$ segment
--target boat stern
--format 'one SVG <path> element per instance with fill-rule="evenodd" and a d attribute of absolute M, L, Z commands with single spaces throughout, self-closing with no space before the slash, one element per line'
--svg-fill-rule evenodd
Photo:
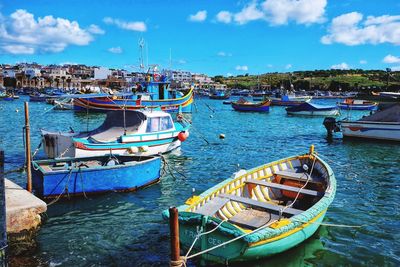
<path fill-rule="evenodd" d="M 73 140 L 75 133 L 67 132 L 50 132 L 45 130 L 41 130 L 42 140 L 45 153 L 48 158 L 71 157 L 75 156 Z"/>

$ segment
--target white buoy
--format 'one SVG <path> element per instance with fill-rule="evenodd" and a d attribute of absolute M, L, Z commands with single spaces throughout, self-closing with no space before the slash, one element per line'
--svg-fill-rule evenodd
<path fill-rule="evenodd" d="M 18 109 L 15 110 L 18 114 L 19 110 Z"/>
<path fill-rule="evenodd" d="M 225 138 L 225 134 L 222 134 L 222 132 L 219 136 L 220 139 L 224 139 Z"/>

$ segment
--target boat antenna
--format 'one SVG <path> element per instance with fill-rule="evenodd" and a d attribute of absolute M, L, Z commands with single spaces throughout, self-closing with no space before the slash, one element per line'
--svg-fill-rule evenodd
<path fill-rule="evenodd" d="M 145 47 L 145 42 L 143 38 L 140 38 L 138 43 L 140 51 L 140 59 L 139 57 L 140 64 L 140 68 L 142 71 L 143 73 L 144 67 L 143 51 L 144 45 Z"/>

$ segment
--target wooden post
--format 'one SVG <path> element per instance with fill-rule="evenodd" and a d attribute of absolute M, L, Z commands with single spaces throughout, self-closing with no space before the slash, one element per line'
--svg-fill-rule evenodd
<path fill-rule="evenodd" d="M 169 212 L 170 222 L 169 220 L 170 226 L 170 230 L 171 250 L 171 263 L 176 262 L 180 260 L 180 249 L 179 232 L 178 211 L 176 207 L 171 207 L 170 209 L 169 207 Z"/>
<path fill-rule="evenodd" d="M 28 102 L 24 102 L 25 112 L 25 143 L 26 147 L 25 151 L 26 157 L 26 163 L 27 183 L 27 188 L 26 188 L 28 192 L 32 192 L 32 184 L 31 165 L 31 153 L 30 138 L 30 134 L 29 115 L 29 109 Z"/>

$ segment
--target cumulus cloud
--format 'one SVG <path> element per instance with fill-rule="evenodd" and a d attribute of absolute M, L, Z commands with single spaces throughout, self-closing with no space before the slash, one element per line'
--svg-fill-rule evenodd
<path fill-rule="evenodd" d="M 343 62 L 342 63 L 333 65 L 332 64 L 331 69 L 335 69 L 346 70 L 350 69 L 350 67 L 347 63 Z"/>
<path fill-rule="evenodd" d="M 206 20 L 207 16 L 207 12 L 206 10 L 202 10 L 200 11 L 199 11 L 195 14 L 189 16 L 189 21 L 196 22 L 202 22 Z"/>
<path fill-rule="evenodd" d="M 145 23 L 142 21 L 124 21 L 119 19 L 115 19 L 110 17 L 105 17 L 103 20 L 103 22 L 109 25 L 114 25 L 122 29 L 134 31 L 143 32 L 147 31 L 147 27 Z"/>
<path fill-rule="evenodd" d="M 395 67 L 391 67 L 391 71 L 400 71 L 400 66 L 393 66 Z"/>
<path fill-rule="evenodd" d="M 400 63 L 400 57 L 398 57 L 394 56 L 390 54 L 386 56 L 385 56 L 383 60 L 384 63 L 394 64 L 395 63 Z"/>
<path fill-rule="evenodd" d="M 285 67 L 285 69 L 289 69 L 292 68 L 292 64 L 287 64 Z"/>
<path fill-rule="evenodd" d="M 232 17 L 233 17 L 232 13 L 228 11 L 220 11 L 216 16 L 216 20 L 219 22 L 225 23 L 227 24 L 231 22 L 232 21 Z"/>
<path fill-rule="evenodd" d="M 242 10 L 236 13 L 228 11 L 220 11 L 217 15 L 217 21 L 224 23 L 229 23 L 233 21 L 240 25 L 253 21 L 259 20 L 266 21 L 272 25 L 281 25 L 286 24 L 292 21 L 298 24 L 304 24 L 321 23 L 325 21 L 325 9 L 327 4 L 327 0 L 266 0 L 260 3 L 255 0 L 245 5 Z"/>
<path fill-rule="evenodd" d="M 360 60 L 359 63 L 362 64 L 366 64 L 369 63 L 365 60 Z"/>
<path fill-rule="evenodd" d="M 118 46 L 119 47 L 112 47 L 108 49 L 108 51 L 115 54 L 119 54 L 123 52 L 122 48 Z"/>
<path fill-rule="evenodd" d="M 236 70 L 241 71 L 248 71 L 248 66 L 244 65 L 243 66 L 239 65 L 238 64 L 235 68 Z"/>
<path fill-rule="evenodd" d="M 91 24 L 87 29 L 87 31 L 93 34 L 103 34 L 106 32 L 98 26 L 94 24 Z"/>
<path fill-rule="evenodd" d="M 21 54 L 33 54 L 39 52 L 43 53 L 50 52 L 60 52 L 70 45 L 77 45 L 81 46 L 88 45 L 94 38 L 90 31 L 80 28 L 78 22 L 62 18 L 55 18 L 50 15 L 43 17 L 35 18 L 33 14 L 23 9 L 18 9 L 8 17 L 0 15 L 0 48 L 4 53 Z"/>
<path fill-rule="evenodd" d="M 363 21 L 363 14 L 356 12 L 351 12 L 339 16 L 333 19 L 328 29 L 328 34 L 321 38 L 321 42 L 324 44 L 340 43 L 351 46 L 366 44 L 377 44 L 388 43 L 396 45 L 400 45 L 400 16 L 391 16 L 387 15 L 376 17 L 372 16 L 368 16 L 366 20 Z"/>
<path fill-rule="evenodd" d="M 324 22 L 325 18 L 324 19 L 325 9 L 327 4 L 327 0 L 266 0 L 262 5 L 263 10 L 265 13 L 265 17 L 271 24 L 275 25 L 279 25 L 286 24 L 290 21 L 294 21 L 298 24 L 306 24 L 319 23 Z"/>
<path fill-rule="evenodd" d="M 223 57 L 230 57 L 233 55 L 231 53 L 223 52 L 225 51 L 221 51 L 217 53 L 218 56 Z"/>
<path fill-rule="evenodd" d="M 252 2 L 246 6 L 239 12 L 234 15 L 234 20 L 239 24 L 245 24 L 251 21 L 262 19 L 264 17 L 264 13 L 260 10 L 258 9 L 257 4 L 256 2 Z"/>

